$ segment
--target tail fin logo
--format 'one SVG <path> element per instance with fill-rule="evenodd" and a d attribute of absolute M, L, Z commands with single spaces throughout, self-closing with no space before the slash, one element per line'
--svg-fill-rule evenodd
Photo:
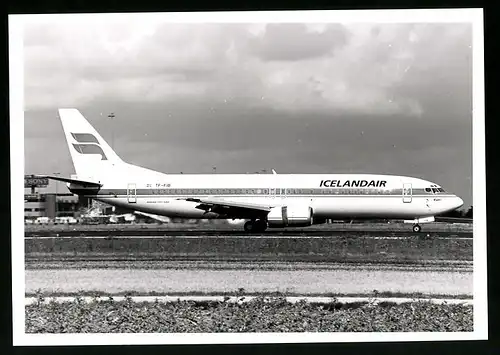
<path fill-rule="evenodd" d="M 78 144 L 71 143 L 76 151 L 81 154 L 101 154 L 101 160 L 107 160 L 107 158 L 98 142 L 97 138 L 93 135 L 89 133 L 71 133 L 73 138 Z"/>

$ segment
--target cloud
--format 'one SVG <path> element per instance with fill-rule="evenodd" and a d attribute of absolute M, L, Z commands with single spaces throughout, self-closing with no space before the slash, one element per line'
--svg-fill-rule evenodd
<path fill-rule="evenodd" d="M 91 26 L 84 21 L 29 25 L 25 33 L 26 109 L 86 105 L 101 99 L 139 102 L 145 100 L 149 102 L 191 100 L 217 103 L 232 100 L 249 107 L 262 107 L 294 112 L 341 112 L 381 114 L 396 114 L 410 117 L 421 115 L 429 101 L 420 97 L 424 93 L 435 94 L 433 77 L 447 74 L 445 83 L 454 80 L 446 89 L 454 100 L 457 87 L 466 87 L 468 78 L 452 74 L 464 67 L 463 62 L 471 57 L 449 55 L 459 46 L 470 45 L 470 27 L 455 25 L 440 26 L 434 25 L 337 25 L 269 24 L 264 27 L 244 24 L 179 24 L 151 23 L 144 27 L 145 21 L 99 21 Z"/>
<path fill-rule="evenodd" d="M 308 29 L 307 25 L 303 24 L 294 23 L 292 24 L 270 24 L 266 25 L 264 32 L 251 38 L 249 41 L 250 51 L 264 61 L 294 61 L 332 55 L 334 50 L 346 44 L 349 32 L 342 25 L 332 24 L 327 25 L 320 31 Z"/>

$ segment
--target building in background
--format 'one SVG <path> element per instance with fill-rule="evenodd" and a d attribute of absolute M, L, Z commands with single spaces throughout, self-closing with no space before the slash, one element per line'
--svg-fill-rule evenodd
<path fill-rule="evenodd" d="M 51 189 L 46 190 L 49 185 L 49 180 L 46 178 L 41 178 L 30 175 L 25 175 L 25 188 L 30 190 L 25 192 L 24 199 L 24 213 L 25 219 L 35 219 L 39 217 L 47 217 L 50 219 L 57 217 L 73 217 L 78 218 L 82 210 L 88 208 L 91 204 L 89 199 L 84 199 L 70 193 L 58 193 L 56 187 L 56 192 L 52 192 Z"/>

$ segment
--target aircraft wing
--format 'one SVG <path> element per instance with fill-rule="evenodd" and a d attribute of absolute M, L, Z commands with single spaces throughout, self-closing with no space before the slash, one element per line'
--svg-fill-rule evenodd
<path fill-rule="evenodd" d="M 210 212 L 218 213 L 230 217 L 248 217 L 248 218 L 265 216 L 271 210 L 270 206 L 248 203 L 231 201 L 227 200 L 212 198 L 187 198 L 182 200 L 193 202 L 198 202 L 199 204 L 196 208 Z"/>

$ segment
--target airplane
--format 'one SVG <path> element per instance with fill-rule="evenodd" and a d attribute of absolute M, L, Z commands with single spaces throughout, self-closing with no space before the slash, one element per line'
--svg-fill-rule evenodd
<path fill-rule="evenodd" d="M 127 163 L 121 159 L 77 109 L 61 107 L 58 111 L 76 174 L 68 177 L 43 175 L 51 179 L 65 182 L 72 193 L 97 200 L 113 206 L 172 218 L 205 219 L 245 219 L 244 230 L 248 232 L 263 232 L 268 228 L 303 227 L 325 223 L 330 219 L 403 219 L 405 223 L 413 223 L 413 232 L 421 232 L 421 223 L 434 222 L 435 216 L 462 207 L 462 198 L 446 191 L 436 183 L 413 177 L 373 174 L 277 174 L 273 169 L 273 174 L 167 174 Z"/>

